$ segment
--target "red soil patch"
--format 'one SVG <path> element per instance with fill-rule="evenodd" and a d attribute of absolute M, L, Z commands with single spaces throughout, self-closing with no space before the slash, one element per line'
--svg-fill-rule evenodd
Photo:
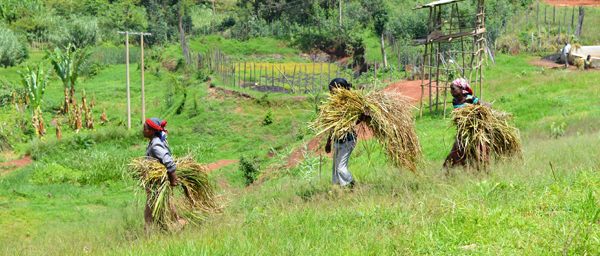
<path fill-rule="evenodd" d="M 210 171 L 216 170 L 222 167 L 227 166 L 235 162 L 237 162 L 240 160 L 221 160 L 219 161 L 207 164 L 207 168 L 209 172 Z"/>
<path fill-rule="evenodd" d="M 596 6 L 600 6 L 600 0 L 545 0 L 542 2 L 548 4 L 553 5 L 558 7 L 561 6 L 588 6 L 592 7 Z"/>
<path fill-rule="evenodd" d="M 30 163 L 31 163 L 31 159 L 30 155 L 25 155 L 23 158 L 7 162 L 0 163 L 0 166 L 10 166 L 23 167 Z"/>
<path fill-rule="evenodd" d="M 409 97 L 411 102 L 415 103 L 421 100 L 421 80 L 417 80 L 415 81 L 403 81 L 394 83 L 386 87 L 383 91 L 387 92 L 391 92 L 400 93 L 405 96 Z M 432 85 L 436 86 L 436 83 L 432 81 Z M 429 81 L 425 79 L 424 83 L 428 83 Z M 426 88 L 427 93 L 429 88 Z"/>

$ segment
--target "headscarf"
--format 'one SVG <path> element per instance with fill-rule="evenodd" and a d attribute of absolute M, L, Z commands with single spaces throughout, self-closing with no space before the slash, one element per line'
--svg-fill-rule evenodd
<path fill-rule="evenodd" d="M 464 94 L 471 95 L 473 94 L 473 91 L 466 80 L 463 78 L 458 78 L 451 82 L 451 85 L 457 86 L 462 89 L 462 93 Z"/>
<path fill-rule="evenodd" d="M 159 137 L 162 142 L 167 143 L 166 141 L 168 130 L 165 129 L 167 122 L 166 120 L 163 120 L 159 118 L 154 117 L 152 118 L 146 119 L 146 124 L 153 129 L 157 131 Z"/>
<path fill-rule="evenodd" d="M 351 86 L 345 79 L 341 78 L 336 78 L 332 80 L 329 85 L 330 86 L 334 88 L 342 88 L 350 90 Z"/>

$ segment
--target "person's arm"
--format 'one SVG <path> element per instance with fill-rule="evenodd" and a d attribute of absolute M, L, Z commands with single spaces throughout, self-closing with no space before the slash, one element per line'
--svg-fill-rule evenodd
<path fill-rule="evenodd" d="M 157 157 L 162 164 L 167 168 L 167 173 L 171 186 L 176 186 L 178 185 L 176 181 L 176 170 L 177 168 L 173 158 L 172 158 L 171 154 L 167 148 L 160 144 L 159 144 L 152 146 L 152 151 L 153 155 Z"/>
<path fill-rule="evenodd" d="M 365 110 L 359 117 L 356 124 L 359 124 L 361 122 L 370 123 L 372 116 L 371 118 L 371 114 L 369 110 Z"/>
<path fill-rule="evenodd" d="M 491 110 L 492 108 L 492 107 L 490 103 L 480 100 L 479 99 L 478 103 L 486 106 L 490 108 Z"/>
<path fill-rule="evenodd" d="M 331 134 L 329 134 L 327 140 L 325 147 L 325 151 L 326 153 L 330 153 L 331 152 L 331 148 L 332 138 Z"/>

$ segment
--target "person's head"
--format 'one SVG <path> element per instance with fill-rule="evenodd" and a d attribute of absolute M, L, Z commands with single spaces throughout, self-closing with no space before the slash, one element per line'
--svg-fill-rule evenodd
<path fill-rule="evenodd" d="M 164 133 L 168 132 L 165 128 L 167 121 L 163 121 L 163 120 L 159 118 L 153 117 L 145 120 L 143 133 L 144 137 L 151 139 L 157 136 L 161 137 L 161 140 L 164 140 Z"/>
<path fill-rule="evenodd" d="M 591 55 L 588 55 L 587 58 L 588 61 L 591 60 Z"/>
<path fill-rule="evenodd" d="M 567 45 L 568 43 L 568 41 L 565 41 L 564 44 Z"/>
<path fill-rule="evenodd" d="M 333 93 L 334 89 L 345 89 L 350 90 L 351 86 L 345 79 L 341 78 L 335 78 L 329 83 L 329 87 L 330 93 Z"/>
<path fill-rule="evenodd" d="M 474 93 L 473 92 L 467 81 L 463 78 L 458 78 L 451 82 L 450 87 L 452 96 L 456 98 L 457 98 L 463 95 L 471 95 Z"/>

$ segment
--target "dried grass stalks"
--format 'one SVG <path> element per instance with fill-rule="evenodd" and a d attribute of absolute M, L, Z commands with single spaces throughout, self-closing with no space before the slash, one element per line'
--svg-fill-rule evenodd
<path fill-rule="evenodd" d="M 139 180 L 139 187 L 144 189 L 144 192 L 149 191 L 148 196 L 148 204 L 153 210 L 152 214 L 154 218 L 154 223 L 166 228 L 175 225 L 178 221 L 177 217 L 186 215 L 195 219 L 201 219 L 203 214 L 207 214 L 219 209 L 215 201 L 214 188 L 208 177 L 206 165 L 195 162 L 193 155 L 190 154 L 184 157 L 175 158 L 179 186 L 174 187 L 170 186 L 167 176 L 166 168 L 160 162 L 155 159 L 147 159 L 144 157 L 133 159 L 130 164 L 134 177 Z"/>
<path fill-rule="evenodd" d="M 416 167 L 423 161 L 421 148 L 415 130 L 412 111 L 413 107 L 405 96 L 391 92 L 371 91 L 367 92 L 356 90 L 336 89 L 335 93 L 330 95 L 325 103 L 319 107 L 321 112 L 314 122 L 310 123 L 309 127 L 317 132 L 317 136 L 330 133 L 335 137 L 342 139 L 350 132 L 355 132 L 355 125 L 363 113 L 370 112 L 371 120 L 365 125 L 371 130 L 373 135 L 384 149 L 392 164 L 396 167 L 405 167 L 416 173 Z"/>
<path fill-rule="evenodd" d="M 510 125 L 511 114 L 501 111 L 496 111 L 482 104 L 468 104 L 464 107 L 453 111 L 452 124 L 457 125 L 457 138 L 459 145 L 465 152 L 469 161 L 477 161 L 478 156 L 482 156 L 482 145 L 487 147 L 487 151 L 497 157 L 502 157 L 506 158 L 515 157 L 522 158 L 521 140 L 518 129 Z"/>

